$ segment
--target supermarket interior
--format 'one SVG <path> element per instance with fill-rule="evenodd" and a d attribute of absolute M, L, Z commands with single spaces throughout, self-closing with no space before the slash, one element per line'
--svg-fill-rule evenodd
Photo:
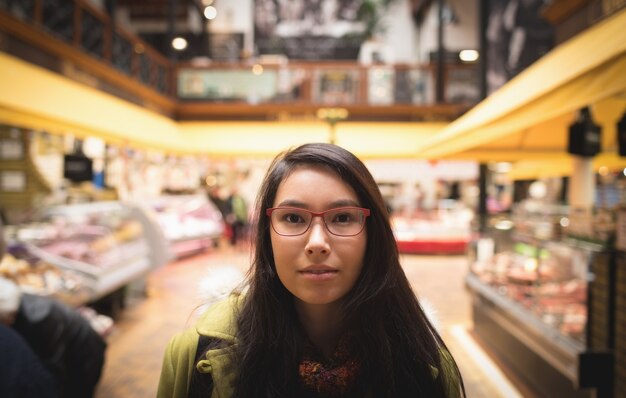
<path fill-rule="evenodd" d="M 258 217 L 271 217 L 272 232 L 281 235 L 269 210 L 256 199 L 275 155 L 307 143 L 329 143 L 348 150 L 366 164 L 383 198 L 403 270 L 421 306 L 457 363 L 467 397 L 538 397 L 609 398 L 626 396 L 626 0 L 335 0 L 313 1 L 237 0 L 0 0 L 0 344 L 3 355 L 18 346 L 9 339 L 25 340 L 27 354 L 12 356 L 0 366 L 0 397 L 32 396 L 117 398 L 157 396 L 165 352 L 171 337 L 193 326 L 203 312 L 241 286 L 253 262 Z M 59 393 L 19 395 L 18 379 L 50 380 Z M 318 215 L 329 233 L 334 235 L 325 215 L 310 210 L 308 235 Z M 373 219 L 366 208 L 365 225 Z"/>

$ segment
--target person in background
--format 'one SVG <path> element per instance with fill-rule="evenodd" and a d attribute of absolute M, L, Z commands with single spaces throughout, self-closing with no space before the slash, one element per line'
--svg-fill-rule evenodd
<path fill-rule="evenodd" d="M 0 316 L 0 352 L 2 356 L 0 363 L 0 396 L 4 398 L 57 398 L 57 388 L 53 377 L 25 340 L 11 328 L 5 325 L 5 321 Z M 18 305 L 17 295 L 13 293 L 13 285 L 4 287 L 0 281 L 0 314 L 12 312 Z M 6 247 L 3 230 L 3 224 L 0 219 L 0 264 L 5 254 Z"/>
<path fill-rule="evenodd" d="M 54 299 L 21 292 L 20 288 L 11 280 L 0 277 L 0 322 L 19 334 L 28 344 L 54 378 L 58 394 L 61 398 L 88 398 L 93 396 L 104 364 L 106 343 L 93 329 L 88 321 L 76 310 Z"/>
<path fill-rule="evenodd" d="M 231 245 L 236 246 L 245 239 L 248 225 L 248 210 L 246 202 L 239 192 L 238 188 L 234 187 L 231 192 L 231 194 L 228 199 L 228 203 L 229 213 L 227 217 L 227 221 L 231 228 Z"/>
<path fill-rule="evenodd" d="M 225 300 L 210 306 L 193 327 L 173 337 L 165 352 L 157 397 L 162 398 L 217 397 L 227 398 L 282 397 L 465 397 L 461 374 L 444 342 L 425 314 L 403 271 L 384 201 L 376 183 L 364 164 L 350 152 L 331 144 L 306 144 L 277 156 L 268 170 L 258 196 L 256 208 L 253 261 L 248 283 Z"/>
<path fill-rule="evenodd" d="M 228 205 L 226 200 L 222 196 L 220 192 L 220 187 L 214 186 L 209 188 L 208 193 L 208 197 L 210 201 L 214 204 L 221 214 L 223 219 L 225 220 L 228 213 Z"/>
<path fill-rule="evenodd" d="M 2 356 L 0 363 L 0 396 L 4 398 L 57 398 L 57 388 L 53 377 L 23 338 L 11 328 L 0 323 L 0 352 Z"/>

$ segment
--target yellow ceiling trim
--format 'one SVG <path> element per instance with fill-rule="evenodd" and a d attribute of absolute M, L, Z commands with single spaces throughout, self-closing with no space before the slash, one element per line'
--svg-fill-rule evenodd
<path fill-rule="evenodd" d="M 572 156 L 565 154 L 549 158 L 528 160 L 524 160 L 513 163 L 512 169 L 507 174 L 511 180 L 534 179 L 553 177 L 571 176 L 573 168 L 573 161 Z M 598 171 L 602 167 L 606 167 L 612 171 L 618 171 L 626 168 L 626 157 L 621 157 L 616 153 L 606 153 L 593 158 L 592 162 L 594 171 Z"/>
<path fill-rule="evenodd" d="M 329 124 L 319 121 L 297 121 L 295 122 L 180 122 L 179 127 L 184 141 L 191 144 L 196 152 L 217 155 L 231 154 L 241 156 L 272 156 L 281 151 L 309 142 L 330 142 L 331 130 Z M 396 123 L 378 122 L 374 123 L 352 122 L 341 122 L 336 125 L 334 134 L 336 143 L 363 158 L 413 158 L 417 147 L 445 127 L 446 123 L 422 123 L 412 122 Z"/>
<path fill-rule="evenodd" d="M 507 148 L 503 149 L 494 148 L 492 149 L 474 149 L 463 152 L 459 152 L 444 158 L 445 159 L 456 160 L 469 160 L 481 163 L 496 162 L 512 162 L 524 160 L 542 160 L 548 158 L 558 157 L 565 154 L 562 148 L 529 150 L 516 150 Z"/>

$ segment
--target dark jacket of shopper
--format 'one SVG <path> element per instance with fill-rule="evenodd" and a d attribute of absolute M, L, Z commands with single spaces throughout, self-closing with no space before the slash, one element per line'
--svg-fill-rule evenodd
<path fill-rule="evenodd" d="M 12 327 L 25 339 L 55 377 L 59 385 L 60 397 L 87 398 L 92 397 L 96 386 L 100 378 L 105 356 L 106 343 L 90 324 L 80 313 L 58 301 L 45 297 L 23 293 L 19 309 Z"/>
<path fill-rule="evenodd" d="M 232 396 L 235 377 L 235 370 L 230 366 L 229 347 L 236 343 L 236 320 L 235 311 L 242 296 L 233 295 L 228 299 L 217 303 L 211 306 L 197 321 L 195 327 L 189 328 L 173 337 L 167 348 L 164 358 L 158 390 L 157 398 L 185 398 L 196 395 L 189 392 L 190 387 L 196 390 L 202 387 L 203 382 L 191 379 L 200 376 L 210 374 L 212 381 L 212 391 L 205 397 L 213 397 L 228 398 Z M 207 337 L 211 340 L 220 342 L 215 349 L 209 349 L 201 358 L 196 358 L 198 353 L 198 343 L 200 336 Z M 451 383 L 446 388 L 448 397 L 458 396 L 460 385 L 456 383 Z M 442 361 L 443 371 L 452 374 L 451 359 L 448 355 L 442 355 L 446 361 Z M 437 377 L 439 373 L 438 369 L 432 368 L 433 377 Z"/>
<path fill-rule="evenodd" d="M 11 328 L 0 323 L 0 350 L 2 357 L 0 364 L 0 396 L 4 398 L 57 398 L 55 381 L 52 376 L 44 366 L 25 340 L 16 332 Z"/>

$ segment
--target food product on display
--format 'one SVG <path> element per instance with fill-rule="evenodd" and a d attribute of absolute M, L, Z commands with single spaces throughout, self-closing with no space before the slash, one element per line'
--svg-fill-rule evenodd
<path fill-rule="evenodd" d="M 130 220 L 122 223 L 113 233 L 114 238 L 118 242 L 123 242 L 130 241 L 136 239 L 142 235 L 143 229 L 140 223 L 136 221 Z"/>
<path fill-rule="evenodd" d="M 78 275 L 68 271 L 64 271 L 54 266 L 43 261 L 38 261 L 30 263 L 24 259 L 17 258 L 8 252 L 0 263 L 0 276 L 13 280 L 25 291 L 30 293 L 42 295 L 60 295 L 69 293 L 76 291 L 85 286 L 84 280 Z"/>

